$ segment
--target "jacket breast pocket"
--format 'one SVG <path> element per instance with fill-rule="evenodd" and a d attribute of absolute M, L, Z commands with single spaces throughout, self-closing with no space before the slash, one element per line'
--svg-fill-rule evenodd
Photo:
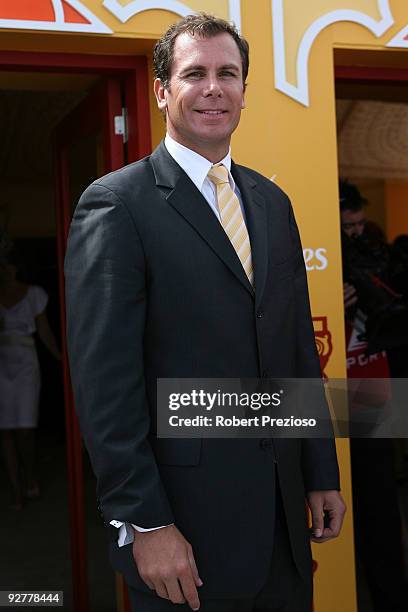
<path fill-rule="evenodd" d="M 200 463 L 201 451 L 201 439 L 197 438 L 191 439 L 177 439 L 159 438 L 151 437 L 150 441 L 157 463 L 163 465 L 186 466 L 195 466 Z"/>

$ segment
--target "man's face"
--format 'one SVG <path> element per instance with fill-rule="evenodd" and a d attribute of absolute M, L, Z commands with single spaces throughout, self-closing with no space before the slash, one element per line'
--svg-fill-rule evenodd
<path fill-rule="evenodd" d="M 364 231 L 366 221 L 365 214 L 363 209 L 355 212 L 348 210 L 341 211 L 341 222 L 342 230 L 350 237 L 357 237 L 361 235 Z"/>
<path fill-rule="evenodd" d="M 237 45 L 232 37 L 226 32 L 210 38 L 192 37 L 186 32 L 177 37 L 174 48 L 174 57 L 171 69 L 171 76 L 168 89 L 164 88 L 160 80 L 156 79 L 154 87 L 159 109 L 166 110 L 168 134 L 178 142 L 215 162 L 220 161 L 228 151 L 231 135 L 239 123 L 241 111 L 244 106 L 244 92 L 241 56 Z"/>

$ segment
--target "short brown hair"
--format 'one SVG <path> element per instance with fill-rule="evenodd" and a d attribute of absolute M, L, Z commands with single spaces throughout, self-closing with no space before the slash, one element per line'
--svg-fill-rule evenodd
<path fill-rule="evenodd" d="M 187 33 L 194 37 L 196 34 L 203 38 L 210 38 L 219 34 L 228 33 L 233 38 L 237 45 L 241 56 L 243 80 L 244 87 L 248 73 L 249 65 L 249 47 L 248 43 L 238 32 L 235 26 L 220 18 L 202 12 L 197 14 L 188 15 L 171 26 L 157 42 L 154 48 L 153 57 L 153 61 L 155 77 L 159 79 L 164 87 L 168 88 L 171 75 L 171 70 L 174 53 L 174 47 L 176 39 L 180 34 Z"/>

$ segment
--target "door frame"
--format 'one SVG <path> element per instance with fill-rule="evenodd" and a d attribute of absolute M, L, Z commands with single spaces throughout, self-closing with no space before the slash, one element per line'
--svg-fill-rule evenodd
<path fill-rule="evenodd" d="M 39 52 L 2 51 L 0 55 L 0 67 L 1 71 L 48 72 L 64 72 L 72 74 L 84 74 L 107 75 L 121 77 L 124 81 L 126 99 L 128 99 L 132 112 L 128 118 L 129 141 L 128 158 L 133 161 L 151 153 L 150 113 L 149 100 L 149 86 L 147 57 L 138 55 L 103 55 Z"/>
<path fill-rule="evenodd" d="M 131 162 L 148 155 L 151 151 L 148 64 L 146 56 L 77 54 L 71 53 L 3 51 L 0 55 L 0 67 L 1 71 L 54 73 L 91 74 L 120 78 L 123 83 L 125 96 L 128 103 L 128 126 L 127 161 Z M 61 338 L 63 353 L 63 375 L 67 453 L 68 498 L 70 523 L 70 540 L 72 571 L 73 605 L 76 612 L 88 612 L 88 587 L 86 561 L 86 539 L 83 497 L 82 441 L 74 406 L 67 355 L 66 336 L 64 278 L 63 264 L 70 218 L 70 212 L 63 205 L 59 194 L 56 189 L 55 198 L 59 287 L 61 324 Z"/>
<path fill-rule="evenodd" d="M 124 166 L 124 153 L 123 138 L 114 131 L 114 117 L 122 115 L 121 81 L 117 78 L 110 75 L 104 77 L 101 82 L 93 86 L 85 98 L 62 119 L 54 129 L 53 137 L 54 163 L 54 178 L 56 209 L 58 213 L 57 226 L 62 252 L 58 256 L 58 262 L 63 258 L 73 210 L 70 188 L 71 179 L 69 167 L 69 147 L 90 135 L 100 133 L 102 146 L 101 165 L 96 174 L 88 176 L 88 183 L 100 176 Z M 73 420 L 67 427 L 67 448 L 73 462 L 72 481 L 68 483 L 69 491 L 73 501 L 73 511 L 69 514 L 71 533 L 76 535 L 71 545 L 73 576 L 78 585 L 78 592 L 83 593 L 82 598 L 87 600 L 88 571 L 86 541 L 86 532 L 83 478 L 82 445 L 80 432 L 75 415 L 69 371 L 65 370 L 64 375 L 64 396 L 69 407 L 69 418 Z M 60 283 L 60 291 L 62 296 L 63 288 Z M 63 365 L 68 368 L 66 358 Z"/>
<path fill-rule="evenodd" d="M 408 81 L 408 69 L 403 68 L 387 67 L 359 66 L 339 65 L 335 65 L 335 77 L 336 81 L 348 81 L 384 83 Z"/>

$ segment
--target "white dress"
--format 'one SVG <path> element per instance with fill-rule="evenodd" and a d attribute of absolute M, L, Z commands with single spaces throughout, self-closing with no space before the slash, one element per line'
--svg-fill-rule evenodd
<path fill-rule="evenodd" d="M 41 385 L 39 363 L 32 335 L 36 331 L 35 318 L 45 310 L 48 300 L 47 293 L 39 286 L 29 286 L 27 293 L 22 300 L 9 309 L 0 304 L 0 429 L 32 428 L 37 426 L 40 387 Z"/>

